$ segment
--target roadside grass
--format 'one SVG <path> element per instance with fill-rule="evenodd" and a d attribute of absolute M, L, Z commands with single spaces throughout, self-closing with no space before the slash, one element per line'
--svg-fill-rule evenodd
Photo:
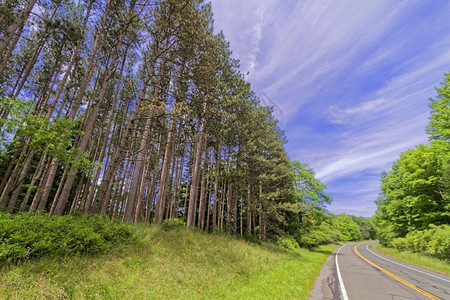
<path fill-rule="evenodd" d="M 403 261 L 426 268 L 432 270 L 440 272 L 450 276 L 450 263 L 439 259 L 417 253 L 414 253 L 410 251 L 400 251 L 393 248 L 388 248 L 383 246 L 379 244 L 376 244 L 372 246 L 382 253 L 386 254 Z"/>
<path fill-rule="evenodd" d="M 115 247 L 107 254 L 92 256 L 67 256 L 61 259 L 46 257 L 11 266 L 2 267 L 0 271 L 0 296 L 5 299 L 308 299 L 309 294 L 324 262 L 336 247 L 336 245 L 327 245 L 312 251 L 301 249 L 289 251 L 269 243 L 258 245 L 224 234 L 215 234 L 209 235 L 193 230 L 184 229 L 165 232 L 158 227 L 145 225 L 134 225 L 141 242 Z"/>

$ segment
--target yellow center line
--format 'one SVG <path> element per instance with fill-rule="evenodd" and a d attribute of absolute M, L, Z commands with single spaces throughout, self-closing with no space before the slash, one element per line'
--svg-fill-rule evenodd
<path fill-rule="evenodd" d="M 437 300 L 441 299 L 423 290 L 403 279 L 394 274 L 379 266 L 374 263 L 363 256 L 358 252 L 357 248 L 360 244 L 354 246 L 354 250 L 357 255 L 371 265 L 388 275 L 407 286 L 426 296 L 431 299 Z"/>

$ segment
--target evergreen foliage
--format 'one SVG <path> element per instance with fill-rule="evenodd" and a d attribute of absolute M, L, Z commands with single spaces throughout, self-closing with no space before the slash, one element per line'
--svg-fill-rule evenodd
<path fill-rule="evenodd" d="M 290 236 L 303 245 L 316 245 L 337 239 L 334 226 L 344 226 L 325 220 L 324 206 L 332 201 L 325 191 L 325 185 L 315 178 L 314 172 L 307 164 L 289 161 L 284 145 L 286 141 L 271 108 L 262 105 L 239 70 L 239 61 L 231 57 L 229 45 L 222 33 L 214 34 L 211 5 L 202 0 L 158 0 L 151 2 L 98 0 L 74 1 L 16 1 L 3 7 L 10 14 L 0 21 L 3 35 L 0 42 L 0 209 L 12 214 L 27 211 L 48 212 L 52 217 L 78 213 L 100 215 L 130 223 L 141 222 L 160 224 L 167 229 L 181 226 L 182 222 L 206 232 L 223 231 L 262 240 Z M 326 235 L 317 239 L 308 233 L 322 226 L 329 228 Z M 343 232 L 340 237 L 353 240 L 356 235 Z M 309 237 L 315 241 L 305 242 Z"/>

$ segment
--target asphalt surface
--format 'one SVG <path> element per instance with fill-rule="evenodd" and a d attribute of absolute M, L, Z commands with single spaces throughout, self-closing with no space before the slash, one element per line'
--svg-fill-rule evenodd
<path fill-rule="evenodd" d="M 369 246 L 376 242 L 365 242 L 361 243 L 346 244 L 335 251 L 328 259 L 321 271 L 310 299 L 315 300 L 338 299 L 362 299 L 366 300 L 377 299 L 441 299 L 450 300 L 450 276 L 445 275 L 402 262 L 378 252 Z"/>

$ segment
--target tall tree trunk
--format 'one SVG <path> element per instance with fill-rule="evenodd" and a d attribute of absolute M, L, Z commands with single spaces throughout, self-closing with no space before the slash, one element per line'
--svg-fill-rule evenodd
<path fill-rule="evenodd" d="M 204 228 L 205 220 L 205 209 L 206 205 L 205 201 L 206 201 L 205 197 L 206 191 L 205 193 L 206 188 L 207 178 L 209 174 L 209 168 L 208 159 L 209 161 L 208 154 L 208 150 L 207 152 L 205 148 L 205 154 L 201 178 L 202 178 L 200 187 L 201 187 L 200 193 L 199 204 L 199 209 L 198 226 L 201 230 L 202 229 Z M 208 164 L 208 166 L 204 165 Z"/>
<path fill-rule="evenodd" d="M 187 221 L 187 226 L 190 227 L 195 226 L 196 216 L 196 210 L 197 210 L 196 206 L 198 191 L 198 187 L 200 174 L 201 160 L 203 145 L 203 133 L 202 135 L 203 128 L 200 126 L 198 133 L 197 143 L 195 150 L 193 167 L 191 184 L 189 197 L 189 201 Z"/>
<path fill-rule="evenodd" d="M 214 232 L 216 228 L 217 222 L 217 212 L 218 196 L 217 198 L 218 189 L 219 177 L 221 160 L 220 151 L 220 143 L 219 143 L 216 150 L 216 166 L 215 173 L 214 190 L 213 199 L 212 220 L 212 231 Z"/>
<path fill-rule="evenodd" d="M 229 154 L 228 173 L 229 179 L 228 183 L 227 198 L 227 203 L 226 224 L 226 229 L 228 233 L 231 233 L 232 229 L 232 207 L 233 189 L 232 185 L 233 181 L 231 176 L 232 170 L 231 165 L 232 167 L 232 150 L 230 146 L 229 150 Z"/>
<path fill-rule="evenodd" d="M 126 34 L 126 30 L 128 26 L 128 23 L 120 35 L 114 52 L 102 82 L 100 90 L 97 97 L 97 101 L 88 118 L 87 123 L 76 154 L 75 159 L 78 160 L 84 155 L 86 147 L 91 139 L 94 128 L 94 125 L 99 113 L 101 105 L 109 85 L 109 81 L 114 72 L 117 59 L 118 59 L 120 50 Z M 61 215 L 65 207 L 77 172 L 75 167 L 72 165 L 60 197 L 53 201 L 58 201 L 54 213 L 57 215 Z M 131 18 L 131 13 L 134 9 L 133 5 L 127 17 L 127 23 Z M 107 133 L 104 138 L 107 139 Z"/>
<path fill-rule="evenodd" d="M 22 28 L 27 20 L 33 8 L 37 1 L 38 0 L 30 0 L 19 14 L 19 15 L 11 25 L 3 32 L 3 36 L 0 39 L 0 55 L 4 52 L 8 45 L 10 41 L 17 32 L 19 28 Z"/>
<path fill-rule="evenodd" d="M 265 218 L 263 208 L 264 208 L 262 202 L 262 182 L 260 179 L 259 192 L 260 199 L 259 210 L 259 238 L 260 240 L 264 240 L 266 238 L 265 233 Z"/>
<path fill-rule="evenodd" d="M 145 158 L 147 150 L 151 124 L 152 122 L 152 118 L 148 116 L 145 126 L 144 131 L 142 135 L 138 152 L 135 162 L 135 167 L 131 181 L 131 183 L 127 201 L 123 219 L 126 223 L 132 221 L 132 217 L 136 209 L 135 205 L 138 192 L 138 186 L 140 179 L 142 175 L 145 162 Z"/>
<path fill-rule="evenodd" d="M 44 169 L 45 162 L 47 158 L 47 152 L 45 152 L 41 157 L 36 169 L 33 175 L 32 179 L 28 188 L 25 196 L 21 204 L 19 211 L 20 212 L 24 211 L 25 209 L 32 192 L 35 184 L 37 180 L 41 177 Z"/>
<path fill-rule="evenodd" d="M 205 123 L 205 119 L 202 119 L 199 125 L 196 148 L 195 147 L 194 163 L 192 173 L 192 178 L 190 191 L 187 224 L 188 228 L 189 227 L 195 226 L 196 212 L 196 203 L 198 191 L 199 177 L 200 177 L 201 157 L 202 155 L 204 134 L 203 134 Z M 204 105 L 203 111 L 206 112 L 207 108 L 207 102 Z"/>
<path fill-rule="evenodd" d="M 225 201 L 226 193 L 227 180 L 229 179 L 224 179 L 222 187 L 222 191 L 220 207 L 219 222 L 220 231 L 223 231 L 224 213 L 225 209 Z"/>
<path fill-rule="evenodd" d="M 233 226 L 233 232 L 237 234 L 237 230 L 238 210 L 238 196 L 239 188 L 238 184 L 239 170 L 240 165 L 239 160 L 239 156 L 236 163 L 236 174 L 234 180 L 234 190 L 232 202 L 232 206 Z"/>
<path fill-rule="evenodd" d="M 16 151 L 20 152 L 20 153 L 19 157 L 15 163 L 14 169 L 13 170 L 10 176 L 8 177 L 3 190 L 1 191 L 0 192 L 0 208 L 2 208 L 7 205 L 8 202 L 10 198 L 10 196 L 14 189 L 16 189 L 18 183 L 20 184 L 17 179 L 18 179 L 20 173 L 19 173 L 21 168 L 20 164 L 25 158 L 25 157 L 28 153 L 28 145 L 30 141 L 29 139 L 28 139 L 23 146 L 21 152 L 19 149 Z"/>
<path fill-rule="evenodd" d="M 151 218 L 151 214 L 153 209 L 153 204 L 155 193 L 157 178 L 158 177 L 160 160 L 159 158 L 161 154 L 162 136 L 162 134 L 159 134 L 158 142 L 155 157 L 156 157 L 155 162 L 155 164 L 153 170 L 153 175 L 150 183 L 148 199 L 147 198 L 146 218 L 146 222 L 149 223 Z"/>
<path fill-rule="evenodd" d="M 23 183 L 26 177 L 32 160 L 36 151 L 32 150 L 29 152 L 21 171 L 15 187 L 13 191 L 6 210 L 7 213 L 13 213 L 19 194 L 22 188 Z"/>
<path fill-rule="evenodd" d="M 163 161 L 161 173 L 161 177 L 160 181 L 155 214 L 155 224 L 159 225 L 162 221 L 164 212 L 166 196 L 167 186 L 169 175 L 170 164 L 172 160 L 172 152 L 175 134 L 176 126 L 177 121 L 175 117 L 173 117 L 170 125 Z"/>
<path fill-rule="evenodd" d="M 53 101 L 47 114 L 47 118 L 50 118 L 54 110 L 65 87 L 70 74 L 72 72 L 72 68 L 79 54 L 78 52 L 81 44 L 81 38 L 76 44 L 72 51 L 72 53 L 65 71 L 64 75 L 53 98 Z M 90 0 L 87 9 L 83 22 L 81 26 L 81 35 L 84 35 L 93 4 L 97 0 Z"/>
<path fill-rule="evenodd" d="M 107 21 L 107 17 L 109 12 L 110 6 L 110 0 L 108 0 L 102 17 L 100 25 L 98 28 L 94 43 L 88 62 L 87 67 L 78 91 L 75 101 L 70 110 L 68 117 L 73 120 L 77 113 L 81 104 L 88 86 L 93 74 L 98 58 L 97 52 L 103 47 L 103 41 L 101 37 Z M 109 79 L 110 76 L 105 76 Z"/>
<path fill-rule="evenodd" d="M 0 63 L 0 78 L 2 77 L 3 73 L 9 59 L 10 58 L 17 43 L 20 38 L 24 27 L 22 27 L 24 26 L 20 27 L 18 31 L 10 45 L 10 46 L 7 51 L 3 57 L 1 62 Z"/>
<path fill-rule="evenodd" d="M 247 188 L 247 232 L 249 236 L 252 234 L 252 213 L 251 194 L 251 186 L 250 181 L 248 181 Z"/>

